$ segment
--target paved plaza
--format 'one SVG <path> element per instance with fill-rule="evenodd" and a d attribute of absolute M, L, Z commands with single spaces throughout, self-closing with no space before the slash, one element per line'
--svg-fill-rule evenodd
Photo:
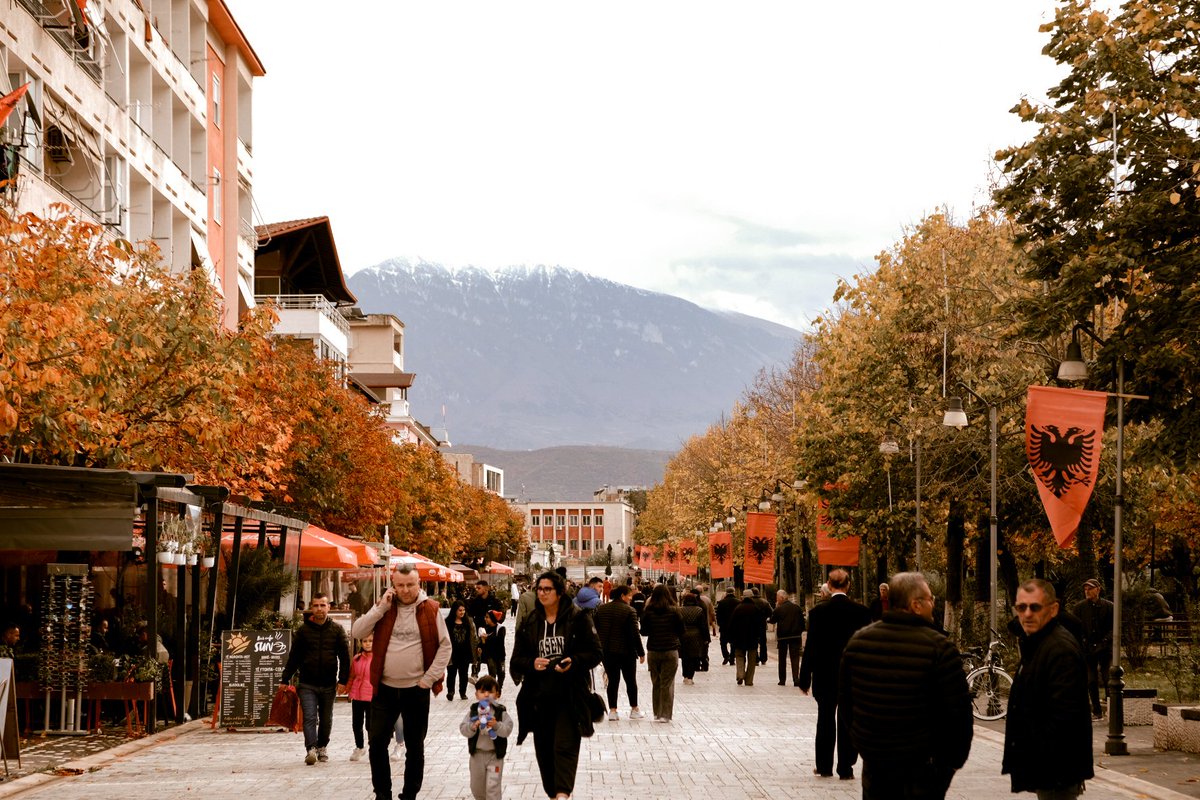
<path fill-rule="evenodd" d="M 812 776 L 816 703 L 791 686 L 778 687 L 774 659 L 757 673 L 755 687 L 735 686 L 732 667 L 715 666 L 688 687 L 677 677 L 675 719 L 670 724 L 628 720 L 623 692 L 620 721 L 598 723 L 596 735 L 583 743 L 575 800 L 607 800 L 611 798 L 738 800 L 781 798 L 849 800 L 861 797 L 861 783 Z M 31 776 L 0 787 L 0 797 L 106 800 L 129 800 L 194 797 L 209 800 L 245 800 L 252 797 L 337 798 L 341 800 L 369 800 L 372 796 L 368 762 L 349 762 L 352 745 L 349 703 L 339 702 L 328 763 L 305 767 L 301 734 L 214 731 L 201 721 L 73 763 L 83 774 L 67 777 Z M 456 731 L 468 701 L 447 702 L 443 696 L 433 700 L 423 800 L 470 799 L 465 739 Z M 969 763 L 954 779 L 949 797 L 961 800 L 1010 797 L 1007 778 L 1000 776 L 1000 732 L 978 725 Z M 1084 800 L 1175 800 L 1200 796 L 1194 782 L 1168 780 L 1159 785 L 1099 767 L 1097 780 L 1089 782 Z M 506 798 L 542 798 L 531 739 L 520 747 L 510 746 L 504 777 Z M 649 678 L 643 666 L 638 674 L 643 709 L 649 711 Z M 392 762 L 398 792 L 403 763 Z M 1131 770 L 1149 778 L 1150 768 Z M 506 699 L 512 709 L 514 691 Z"/>

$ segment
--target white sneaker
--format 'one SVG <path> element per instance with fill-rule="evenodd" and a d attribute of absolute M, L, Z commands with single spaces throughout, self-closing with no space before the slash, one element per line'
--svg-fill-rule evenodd
<path fill-rule="evenodd" d="M 307 765 L 313 765 L 317 763 L 318 756 L 316 748 L 311 748 L 307 750 L 304 762 Z"/>
<path fill-rule="evenodd" d="M 365 753 L 365 748 L 355 748 L 350 755 L 349 760 L 353 762 L 357 762 L 362 758 Z"/>
<path fill-rule="evenodd" d="M 694 680 L 690 678 L 684 678 L 683 680 L 683 684 L 686 685 L 692 685 L 694 684 Z"/>
<path fill-rule="evenodd" d="M 393 744 L 391 752 L 391 760 L 400 760 L 403 752 L 403 745 L 400 741 Z"/>
<path fill-rule="evenodd" d="M 640 720 L 645 718 L 645 714 L 637 709 L 633 709 L 629 715 L 629 719 L 634 720 Z"/>
<path fill-rule="evenodd" d="M 317 758 L 319 762 L 328 762 L 329 758 L 328 759 L 327 749 L 324 747 L 317 747 Z"/>
<path fill-rule="evenodd" d="M 609 710 L 607 717 L 609 721 L 618 721 L 618 713 L 615 709 L 613 710 Z"/>

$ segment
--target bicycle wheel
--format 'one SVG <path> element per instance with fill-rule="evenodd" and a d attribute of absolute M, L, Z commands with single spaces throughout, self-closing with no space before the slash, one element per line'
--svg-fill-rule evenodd
<path fill-rule="evenodd" d="M 975 718 L 986 721 L 1000 720 L 1006 716 L 1009 697 L 1011 692 L 1012 680 L 1011 676 L 999 667 L 983 666 L 972 671 L 967 677 L 968 688 L 972 702 L 972 713 Z"/>

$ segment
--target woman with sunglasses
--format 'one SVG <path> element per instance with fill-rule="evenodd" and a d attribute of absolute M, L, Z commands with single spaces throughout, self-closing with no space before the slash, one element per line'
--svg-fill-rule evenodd
<path fill-rule="evenodd" d="M 592 735 L 594 729 L 587 700 L 589 691 L 588 679 L 590 672 L 601 660 L 600 642 L 590 618 L 575 607 L 567 596 L 564 579 L 555 572 L 545 572 L 535 582 L 537 605 L 522 622 L 515 639 L 509 672 L 523 683 L 517 713 L 531 712 L 535 751 L 544 789 L 548 797 L 557 800 L 569 799 L 573 792 L 582 737 Z"/>

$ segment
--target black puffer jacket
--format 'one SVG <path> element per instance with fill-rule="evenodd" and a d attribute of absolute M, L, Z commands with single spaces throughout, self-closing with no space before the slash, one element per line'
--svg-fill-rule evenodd
<path fill-rule="evenodd" d="M 323 624 L 318 625 L 309 618 L 303 623 L 293 636 L 292 647 L 280 682 L 286 684 L 298 673 L 300 683 L 320 687 L 331 687 L 337 684 L 345 684 L 350 678 L 350 659 L 348 641 L 344 627 L 327 618 Z"/>
<path fill-rule="evenodd" d="M 647 637 L 646 650 L 655 652 L 678 651 L 681 645 L 680 638 L 683 632 L 683 621 L 678 608 L 673 606 L 664 608 L 648 605 L 643 612 L 641 620 L 641 633 Z"/>
<path fill-rule="evenodd" d="M 1063 788 L 1093 778 L 1092 732 L 1085 660 L 1078 642 L 1056 619 L 1051 619 L 1040 631 L 1020 640 L 1021 664 L 1015 676 L 1008 707 L 1002 773 L 1011 775 L 1012 792 L 1030 792 Z"/>
<path fill-rule="evenodd" d="M 937 631 L 929 620 L 905 611 L 887 611 L 881 621 L 860 629 L 849 641 L 842 656 L 839 685 L 839 715 L 847 715 L 853 743 L 866 761 L 884 768 L 930 763 L 944 771 L 961 769 L 968 756 L 973 733 L 971 705 L 960 653 L 949 639 Z"/>

